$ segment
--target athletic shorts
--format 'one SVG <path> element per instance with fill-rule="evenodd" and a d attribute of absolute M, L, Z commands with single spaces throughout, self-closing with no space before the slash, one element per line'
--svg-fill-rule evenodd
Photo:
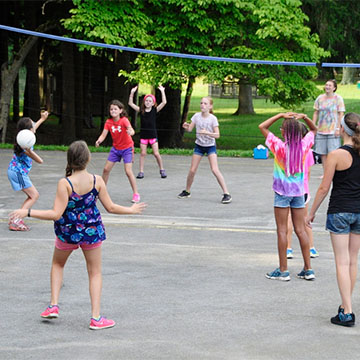
<path fill-rule="evenodd" d="M 336 137 L 335 135 L 328 135 L 316 134 L 315 143 L 315 152 L 320 155 L 326 155 L 332 151 L 335 150 L 340 147 L 341 144 L 340 137 Z"/>
<path fill-rule="evenodd" d="M 131 163 L 133 162 L 133 158 L 134 148 L 132 147 L 122 150 L 118 150 L 113 147 L 111 149 L 107 160 L 113 162 L 121 162 L 121 159 L 123 159 L 123 162 L 126 163 Z"/>
<path fill-rule="evenodd" d="M 212 154 L 216 154 L 216 147 L 215 145 L 211 146 L 206 146 L 206 147 L 195 144 L 194 154 L 201 156 L 207 154 L 208 156 Z"/>
<path fill-rule="evenodd" d="M 335 213 L 333 214 L 327 214 L 326 229 L 327 230 L 335 234 L 350 234 L 348 233 L 360 234 L 360 213 Z"/>
<path fill-rule="evenodd" d="M 83 250 L 91 250 L 100 247 L 102 243 L 102 241 L 99 241 L 95 243 L 91 244 L 84 243 L 80 244 L 70 244 L 62 241 L 56 236 L 55 242 L 55 246 L 58 250 L 69 251 L 75 250 L 79 248 L 79 247 Z"/>
<path fill-rule="evenodd" d="M 24 189 L 32 187 L 33 185 L 28 175 L 24 174 L 22 174 L 19 172 L 8 170 L 8 178 L 12 187 L 14 191 L 18 191 Z"/>
<path fill-rule="evenodd" d="M 140 139 L 140 144 L 147 145 L 152 145 L 157 142 L 157 138 L 152 138 L 154 139 Z"/>
<path fill-rule="evenodd" d="M 285 208 L 289 208 L 287 207 L 294 208 L 304 208 L 305 206 L 305 201 L 304 196 L 287 196 L 281 195 L 275 192 L 274 203 L 274 207 Z"/>

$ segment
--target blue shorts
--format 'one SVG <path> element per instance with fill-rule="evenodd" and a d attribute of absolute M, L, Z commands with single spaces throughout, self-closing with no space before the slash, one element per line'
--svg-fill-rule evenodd
<path fill-rule="evenodd" d="M 195 144 L 194 154 L 201 156 L 207 154 L 208 156 L 212 154 L 216 154 L 216 147 L 215 145 L 211 146 L 206 146 L 206 147 Z"/>
<path fill-rule="evenodd" d="M 126 163 L 132 163 L 133 161 L 133 154 L 134 150 L 132 147 L 122 150 L 117 150 L 116 148 L 112 147 L 111 149 L 107 160 L 113 162 L 121 162 L 121 159 L 123 159 L 123 162 Z"/>
<path fill-rule="evenodd" d="M 294 208 L 305 208 L 305 201 L 304 196 L 287 196 L 281 195 L 275 192 L 274 203 L 274 207 L 285 208 L 289 208 L 287 207 Z"/>
<path fill-rule="evenodd" d="M 327 230 L 335 234 L 350 234 L 348 233 L 360 234 L 360 213 L 335 213 L 333 214 L 327 214 L 326 229 Z"/>
<path fill-rule="evenodd" d="M 19 172 L 8 170 L 8 178 L 12 187 L 14 191 L 18 191 L 24 189 L 32 187 L 33 185 L 28 175 L 26 174 L 22 174 Z"/>

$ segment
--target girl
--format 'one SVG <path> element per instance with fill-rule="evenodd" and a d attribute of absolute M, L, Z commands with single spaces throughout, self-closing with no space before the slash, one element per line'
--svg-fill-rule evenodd
<path fill-rule="evenodd" d="M 314 164 L 314 158 L 312 149 L 310 149 L 305 159 L 304 166 L 304 189 L 305 195 L 304 193 L 305 207 L 305 219 L 307 215 L 310 198 L 309 187 L 310 169 Z M 293 229 L 290 212 L 289 214 L 288 220 L 287 245 L 287 258 L 289 259 L 293 258 L 292 239 L 292 235 Z M 306 226 L 305 228 L 307 232 L 309 240 L 310 250 L 310 257 L 313 258 L 319 257 L 319 253 L 314 246 L 313 241 L 313 233 L 310 227 Z M 308 132 L 308 130 L 305 125 L 301 123 L 302 134 L 303 138 Z"/>
<path fill-rule="evenodd" d="M 287 266 L 287 226 L 289 209 L 290 207 L 292 220 L 297 237 L 298 235 L 304 261 L 304 268 L 298 273 L 298 277 L 308 280 L 313 280 L 315 276 L 310 264 L 310 257 L 309 240 L 305 228 L 304 181 L 304 161 L 309 151 L 313 144 L 316 131 L 316 127 L 312 121 L 304 114 L 288 113 L 280 113 L 268 119 L 259 125 L 259 128 L 266 140 L 266 144 L 273 153 L 275 158 L 274 162 L 273 187 L 275 194 L 274 207 L 274 211 L 277 229 L 279 262 L 279 267 L 273 271 L 266 274 L 266 278 L 286 281 L 290 281 L 290 276 Z M 281 118 L 284 118 L 281 128 L 281 132 L 286 142 L 284 142 L 269 131 L 269 127 L 274 123 Z M 304 138 L 302 136 L 300 123 L 297 119 L 304 119 L 311 131 Z"/>
<path fill-rule="evenodd" d="M 26 149 L 22 149 L 15 140 L 14 149 L 14 154 L 8 166 L 8 178 L 14 191 L 23 191 L 27 197 L 21 207 L 21 209 L 28 209 L 33 206 L 39 197 L 39 193 L 31 181 L 28 175 L 32 167 L 32 160 L 36 161 L 37 163 L 42 164 L 43 162 L 42 158 L 34 152 L 32 148 Z M 17 133 L 24 129 L 28 129 L 35 133 L 39 127 L 48 117 L 48 111 L 42 111 L 40 119 L 35 123 L 28 117 L 24 117 L 19 120 L 17 124 Z M 9 221 L 9 230 L 16 231 L 27 231 L 31 229 L 24 223 L 22 219 L 19 219 L 15 221 Z"/>
<path fill-rule="evenodd" d="M 342 97 L 335 93 L 337 89 L 337 83 L 335 79 L 327 81 L 324 88 L 325 93 L 321 95 L 315 100 L 314 106 L 313 123 L 319 127 L 316 138 L 315 152 L 321 156 L 321 160 L 324 168 L 328 153 L 336 149 L 340 146 L 340 121 L 344 114 L 345 110 L 344 102 Z"/>
<path fill-rule="evenodd" d="M 140 201 L 140 196 L 137 189 L 136 180 L 132 170 L 133 157 L 134 153 L 134 143 L 131 136 L 135 135 L 135 132 L 127 118 L 127 115 L 123 104 L 117 100 L 112 100 L 109 104 L 109 111 L 111 118 L 106 120 L 103 131 L 95 143 L 97 148 L 105 139 L 110 131 L 113 142 L 113 144 L 104 168 L 102 176 L 105 184 L 107 184 L 110 173 L 116 162 L 120 162 L 123 157 L 124 169 L 130 183 L 133 193 L 132 202 L 136 203 Z"/>
<path fill-rule="evenodd" d="M 357 263 L 360 244 L 360 133 L 360 115 L 353 113 L 348 113 L 341 121 L 340 134 L 343 139 L 343 146 L 329 154 L 324 170 L 324 176 L 318 189 L 311 209 L 306 221 L 308 225 L 314 220 L 316 212 L 327 195 L 332 183 L 332 189 L 327 214 L 326 228 L 329 232 L 335 257 L 337 280 L 342 302 L 338 310 L 338 314 L 331 318 L 331 323 L 346 326 L 353 326 L 355 322 L 355 316 L 352 310 L 351 299 L 357 276 Z"/>
<path fill-rule="evenodd" d="M 140 171 L 137 176 L 138 180 L 144 178 L 144 163 L 148 144 L 150 144 L 152 148 L 153 154 L 159 166 L 161 178 L 166 178 L 167 176 L 163 166 L 162 159 L 160 155 L 157 138 L 156 121 L 157 112 L 159 112 L 166 104 L 165 88 L 162 86 L 157 87 L 161 91 L 162 99 L 161 103 L 157 106 L 155 96 L 151 94 L 145 95 L 142 102 L 141 109 L 133 102 L 134 93 L 135 93 L 138 87 L 137 86 L 132 89 L 131 90 L 128 103 L 136 112 L 140 112 L 141 125 L 140 134 L 140 147 L 141 151 L 140 156 Z"/>
<path fill-rule="evenodd" d="M 84 140 L 71 143 L 67 153 L 66 177 L 59 181 L 53 209 L 47 210 L 17 209 L 10 215 L 12 219 L 22 218 L 27 216 L 45 220 L 54 220 L 54 226 L 56 238 L 51 271 L 51 301 L 47 309 L 40 316 L 49 319 L 59 317 L 58 301 L 63 278 L 64 267 L 68 258 L 72 252 L 80 246 L 83 252 L 86 262 L 89 279 L 89 287 L 91 301 L 92 317 L 90 323 L 90 329 L 97 330 L 114 326 L 115 322 L 100 316 L 100 303 L 102 283 L 101 266 L 101 245 L 106 236 L 100 213 L 96 205 L 97 198 L 99 198 L 103 206 L 109 213 L 120 214 L 138 214 L 142 212 L 146 205 L 142 203 L 134 204 L 130 207 L 124 207 L 113 203 L 107 191 L 106 184 L 100 176 L 89 174 L 86 168 L 91 158 L 90 152 Z"/>
<path fill-rule="evenodd" d="M 211 169 L 223 191 L 223 196 L 221 202 L 226 205 L 232 201 L 231 195 L 228 191 L 225 181 L 218 167 L 216 148 L 216 139 L 220 137 L 219 126 L 217 118 L 213 114 L 213 100 L 209 97 L 204 97 L 201 101 L 200 106 L 201 112 L 195 114 L 191 119 L 191 123 L 184 123 L 182 127 L 190 133 L 196 125 L 196 137 L 194 153 L 192 159 L 190 170 L 187 177 L 186 188 L 178 196 L 178 198 L 187 198 L 191 196 L 190 191 L 197 170 L 203 155 L 207 154 Z"/>

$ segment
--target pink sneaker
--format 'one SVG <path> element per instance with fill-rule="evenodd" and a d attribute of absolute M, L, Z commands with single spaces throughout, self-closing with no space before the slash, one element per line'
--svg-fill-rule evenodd
<path fill-rule="evenodd" d="M 132 201 L 133 203 L 137 203 L 140 202 L 140 194 L 136 193 L 134 193 L 133 196 Z"/>
<path fill-rule="evenodd" d="M 100 317 L 100 319 L 98 320 L 91 318 L 90 324 L 89 328 L 93 330 L 97 330 L 109 328 L 115 326 L 115 321 L 108 319 L 104 317 Z"/>
<path fill-rule="evenodd" d="M 49 319 L 54 318 L 58 318 L 59 316 L 59 309 L 58 305 L 52 305 L 48 306 L 46 310 L 42 313 L 41 312 L 41 317 L 43 318 L 47 318 Z"/>

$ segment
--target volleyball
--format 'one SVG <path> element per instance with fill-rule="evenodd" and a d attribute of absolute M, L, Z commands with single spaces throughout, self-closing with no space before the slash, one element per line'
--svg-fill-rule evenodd
<path fill-rule="evenodd" d="M 34 145 L 36 141 L 36 137 L 34 133 L 30 130 L 26 129 L 22 130 L 17 134 L 16 140 L 18 145 L 23 149 L 28 149 L 34 146 Z"/>

